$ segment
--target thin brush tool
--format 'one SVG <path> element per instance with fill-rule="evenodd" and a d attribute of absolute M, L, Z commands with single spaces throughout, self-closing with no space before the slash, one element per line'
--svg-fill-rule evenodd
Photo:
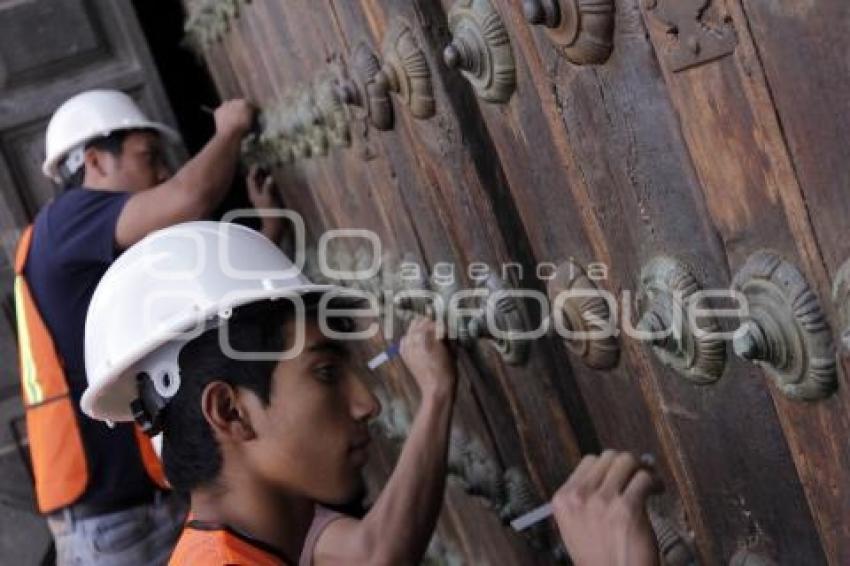
<path fill-rule="evenodd" d="M 552 516 L 554 511 L 551 503 L 547 503 L 511 521 L 510 525 L 516 532 L 521 532 Z M 640 459 L 641 467 L 651 472 L 655 470 L 655 457 L 649 454 L 643 454 Z"/>

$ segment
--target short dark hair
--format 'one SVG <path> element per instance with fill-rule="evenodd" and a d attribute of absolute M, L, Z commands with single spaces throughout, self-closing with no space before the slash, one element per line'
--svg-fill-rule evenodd
<path fill-rule="evenodd" d="M 179 353 L 180 385 L 178 392 L 169 402 L 163 417 L 163 462 L 166 475 L 171 485 L 179 492 L 186 494 L 199 487 L 213 484 L 219 475 L 222 464 L 222 454 L 201 408 L 201 397 L 206 386 L 213 381 L 221 381 L 253 391 L 266 406 L 270 401 L 276 360 L 260 361 L 232 359 L 220 348 L 219 329 L 211 329 L 186 344 Z M 283 352 L 287 346 L 286 325 L 294 319 L 294 309 L 290 300 L 274 301 L 263 301 L 234 309 L 232 317 L 227 321 L 230 345 L 235 351 Z M 338 332 L 350 330 L 353 324 L 350 319 L 337 318 L 328 320 L 328 325 Z M 306 312 L 309 320 L 315 320 L 316 314 L 315 304 L 308 300 Z"/>
<path fill-rule="evenodd" d="M 116 157 L 120 157 L 123 151 L 124 142 L 130 134 L 138 132 L 145 132 L 154 130 L 140 129 L 133 129 L 129 130 L 120 130 L 109 134 L 109 135 L 97 138 L 86 143 L 85 150 L 92 148 L 109 153 Z M 66 176 L 62 175 L 62 188 L 66 190 L 82 186 L 85 178 L 85 164 L 74 173 Z"/>
<path fill-rule="evenodd" d="M 249 361 L 234 359 L 226 355 L 220 347 L 218 328 L 207 331 L 184 346 L 179 355 L 180 387 L 177 393 L 170 401 L 165 412 L 163 426 L 163 459 L 166 475 L 176 490 L 186 493 L 197 487 L 214 481 L 220 472 L 223 456 L 201 409 L 201 396 L 207 384 L 218 380 L 253 391 L 267 405 L 271 395 L 272 373 L 277 363 L 273 361 Z M 284 327 L 292 315 L 292 310 L 276 303 L 262 302 L 235 309 L 227 323 L 230 345 L 238 351 L 284 351 Z"/>

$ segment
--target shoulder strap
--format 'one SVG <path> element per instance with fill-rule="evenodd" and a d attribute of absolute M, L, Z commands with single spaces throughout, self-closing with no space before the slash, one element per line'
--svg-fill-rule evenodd
<path fill-rule="evenodd" d="M 299 566 L 312 566 L 314 556 L 318 540 L 330 523 L 345 516 L 319 505 L 316 505 L 314 518 L 304 543 L 300 557 Z"/>

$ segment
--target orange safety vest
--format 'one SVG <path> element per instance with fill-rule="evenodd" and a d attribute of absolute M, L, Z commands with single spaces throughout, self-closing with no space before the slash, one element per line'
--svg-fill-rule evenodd
<path fill-rule="evenodd" d="M 197 529 L 186 525 L 169 562 L 169 566 L 286 566 L 286 562 L 274 554 L 261 548 L 230 531 L 223 528 L 210 530 Z"/>
<path fill-rule="evenodd" d="M 14 284 L 22 392 L 38 508 L 43 513 L 49 513 L 72 504 L 85 492 L 89 477 L 87 460 L 74 406 L 61 359 L 57 352 L 52 338 L 36 306 L 24 276 L 24 271 L 31 243 L 33 226 L 29 225 L 25 230 L 19 242 L 16 255 Z M 161 465 L 148 437 L 136 426 L 136 437 L 144 466 L 149 477 L 155 484 L 164 489 L 168 487 Z"/>

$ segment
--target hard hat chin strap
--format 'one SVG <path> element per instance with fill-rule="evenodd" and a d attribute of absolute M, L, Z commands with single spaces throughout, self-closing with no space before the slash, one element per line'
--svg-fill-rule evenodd
<path fill-rule="evenodd" d="M 187 343 L 204 332 L 219 327 L 232 311 L 228 310 L 228 315 L 213 316 L 204 321 L 191 332 L 162 346 L 144 358 L 136 367 L 135 373 L 138 396 L 130 405 L 135 421 L 146 434 L 152 437 L 161 432 L 168 403 L 179 391 L 181 382 L 180 369 L 178 361 L 180 352 Z"/>
<path fill-rule="evenodd" d="M 161 432 L 167 407 L 168 399 L 159 394 L 153 379 L 145 372 L 140 372 L 136 377 L 139 397 L 130 404 L 135 421 L 146 435 L 153 437 Z"/>
<path fill-rule="evenodd" d="M 186 343 L 186 340 L 175 340 L 149 355 L 136 373 L 136 381 L 138 398 L 130 404 L 134 418 L 144 432 L 150 436 L 154 436 L 161 431 L 164 419 L 164 413 L 170 400 L 177 394 L 181 383 L 178 361 L 179 352 Z"/>

